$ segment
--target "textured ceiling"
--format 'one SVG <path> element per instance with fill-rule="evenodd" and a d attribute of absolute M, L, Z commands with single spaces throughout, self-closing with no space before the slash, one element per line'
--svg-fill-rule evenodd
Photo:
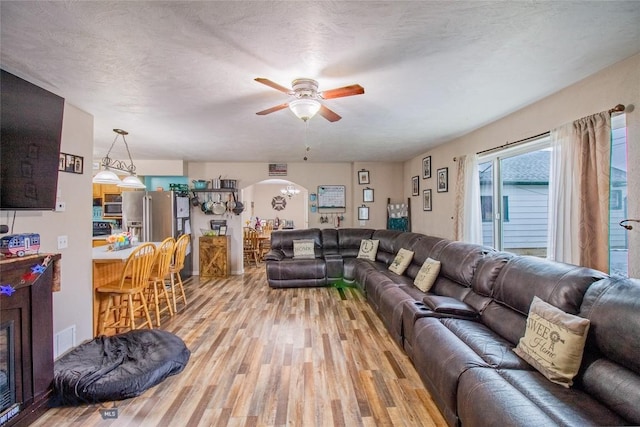
<path fill-rule="evenodd" d="M 94 157 L 102 158 L 114 138 L 113 128 L 125 128 L 134 159 L 182 159 L 192 161 L 301 161 L 309 144 L 309 161 L 401 161 L 493 121 L 640 51 L 640 1 L 570 2 L 389 1 L 291 2 L 159 2 L 84 2 L 4 1 L 0 2 L 1 29 L 0 60 L 2 68 L 58 94 L 95 117 Z M 286 109 L 261 117 L 254 113 L 289 100 L 285 94 L 253 81 L 262 76 L 289 88 L 294 77 L 315 78 L 324 90 L 356 83 L 365 87 L 365 95 L 323 101 L 343 119 L 332 124 L 318 115 L 306 125 Z M 125 154 L 116 146 L 115 157 Z"/>

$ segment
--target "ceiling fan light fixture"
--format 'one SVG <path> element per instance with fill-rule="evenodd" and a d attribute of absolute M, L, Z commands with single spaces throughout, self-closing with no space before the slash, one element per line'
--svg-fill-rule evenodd
<path fill-rule="evenodd" d="M 319 101 L 315 99 L 307 98 L 301 98 L 293 100 L 289 104 L 289 108 L 297 117 L 305 122 L 313 117 L 320 109 L 321 105 Z"/>

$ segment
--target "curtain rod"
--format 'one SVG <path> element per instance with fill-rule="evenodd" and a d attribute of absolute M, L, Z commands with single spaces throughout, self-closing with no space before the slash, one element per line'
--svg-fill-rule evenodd
<path fill-rule="evenodd" d="M 513 145 L 518 144 L 534 139 L 550 134 L 550 131 L 547 131 L 536 135 L 511 142 L 508 142 L 500 146 L 495 147 L 477 152 L 476 155 L 482 154 L 488 152 L 505 148 Z M 625 111 L 625 107 L 623 104 L 619 104 L 614 107 L 608 110 L 609 114 L 612 114 Z M 458 159 L 454 158 L 454 162 Z"/>

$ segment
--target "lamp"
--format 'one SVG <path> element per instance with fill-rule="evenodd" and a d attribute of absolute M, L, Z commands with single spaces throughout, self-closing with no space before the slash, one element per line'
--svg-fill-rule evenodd
<path fill-rule="evenodd" d="M 135 167 L 125 137 L 129 133 L 121 129 L 112 129 L 117 134 L 106 156 L 101 160 L 101 164 L 105 169 L 96 174 L 93 179 L 93 183 L 104 184 L 115 184 L 120 187 L 141 189 L 146 188 L 145 184 L 140 181 L 135 172 Z M 130 163 L 130 165 L 123 161 L 111 159 L 109 155 L 114 146 L 117 141 L 119 136 L 121 136 L 126 148 Z M 127 172 L 129 175 L 122 180 L 111 169 Z"/>
<path fill-rule="evenodd" d="M 280 190 L 281 193 L 289 198 L 291 198 L 296 195 L 300 193 L 300 190 L 291 184 L 289 184 L 285 187 Z"/>
<path fill-rule="evenodd" d="M 315 99 L 303 97 L 294 100 L 289 103 L 289 107 L 292 112 L 299 118 L 305 122 L 314 116 L 320 109 L 321 105 L 319 101 Z"/>

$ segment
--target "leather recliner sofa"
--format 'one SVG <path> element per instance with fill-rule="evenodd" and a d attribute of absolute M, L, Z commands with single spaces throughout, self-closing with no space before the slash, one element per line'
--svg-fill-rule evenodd
<path fill-rule="evenodd" d="M 615 279 L 595 270 L 531 257 L 496 251 L 491 248 L 413 233 L 385 230 L 359 229 L 310 229 L 272 232 L 272 251 L 265 256 L 268 283 L 273 287 L 325 286 L 342 280 L 351 282 L 361 290 L 394 339 L 406 352 L 446 420 L 451 426 L 530 425 L 640 425 L 640 281 L 635 279 Z M 529 307 L 535 295 L 565 312 L 589 319 L 591 323 L 580 370 L 571 389 L 552 383 L 512 351 L 524 334 Z M 441 261 L 440 274 L 427 294 L 412 284 L 427 257 Z M 414 252 L 412 261 L 402 276 L 391 272 L 388 267 L 401 247 Z M 313 239 L 316 259 L 293 259 L 293 240 Z M 361 239 L 380 240 L 375 262 L 357 258 Z"/>

